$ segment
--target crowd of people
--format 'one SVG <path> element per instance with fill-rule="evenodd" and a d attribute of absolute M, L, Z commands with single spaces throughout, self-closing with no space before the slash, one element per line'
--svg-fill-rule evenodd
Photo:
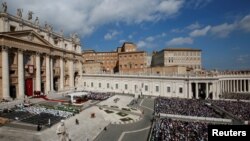
<path fill-rule="evenodd" d="M 237 117 L 242 120 L 250 120 L 250 103 L 248 102 L 237 101 L 207 100 L 186 99 L 172 98 L 167 98 L 159 97 L 155 99 L 155 105 L 154 110 L 156 114 L 161 113 L 179 115 L 190 116 L 207 117 L 211 117 L 220 118 L 228 112 L 229 113 Z M 182 121 L 174 119 L 166 118 L 161 118 L 157 116 L 153 127 L 152 128 L 152 132 L 150 140 L 153 141 L 177 141 L 181 140 L 185 141 L 188 140 L 197 141 L 195 140 L 203 141 L 208 141 L 207 135 L 208 135 L 207 131 L 207 127 L 208 123 L 195 121 L 190 122 Z M 220 108 L 224 109 L 226 111 L 219 111 Z M 221 114 L 217 113 L 218 110 Z"/>
<path fill-rule="evenodd" d="M 207 125 L 209 124 L 202 122 L 187 122 L 178 120 L 174 120 L 165 118 L 161 119 L 157 119 L 153 128 L 152 129 L 152 133 L 150 141 L 207 141 L 208 139 L 208 132 Z"/>
<path fill-rule="evenodd" d="M 10 102 L 10 100 L 5 99 L 1 99 L 0 103 Z"/>
<path fill-rule="evenodd" d="M 111 94 L 109 93 L 101 93 L 95 92 L 91 92 L 89 93 L 91 94 L 87 95 L 88 99 L 95 100 L 105 100 L 109 98 L 110 96 L 111 98 Z"/>
<path fill-rule="evenodd" d="M 20 110 L 26 111 L 30 113 L 35 114 L 46 113 L 51 114 L 55 116 L 63 117 L 64 118 L 68 118 L 74 115 L 73 114 L 72 112 L 63 111 L 54 109 L 49 109 L 44 107 L 36 106 L 31 106 L 29 107 L 24 107 Z"/>
<path fill-rule="evenodd" d="M 222 117 L 218 114 L 211 108 L 206 105 L 204 101 L 200 100 L 192 99 L 188 99 L 170 98 L 160 98 L 162 97 L 155 99 L 155 112 L 156 114 L 161 113 L 179 115 L 191 116 L 206 117 L 215 117 L 219 118 Z"/>
<path fill-rule="evenodd" d="M 236 116 L 242 120 L 250 120 L 250 104 L 249 102 L 233 101 L 229 101 L 215 100 L 217 101 L 213 100 L 215 101 L 210 101 L 212 104 L 224 109 L 226 111 L 230 113 L 231 113 Z"/>
<path fill-rule="evenodd" d="M 249 93 L 247 94 L 231 93 L 225 93 L 227 94 L 223 94 L 221 98 L 228 99 L 245 100 L 250 100 L 250 94 Z"/>

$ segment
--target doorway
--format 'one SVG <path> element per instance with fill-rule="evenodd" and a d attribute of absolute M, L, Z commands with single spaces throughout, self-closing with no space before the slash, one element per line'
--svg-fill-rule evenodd
<path fill-rule="evenodd" d="M 16 86 L 14 85 L 10 85 L 10 97 L 14 99 L 16 98 Z"/>
<path fill-rule="evenodd" d="M 28 96 L 33 96 L 33 79 L 31 78 L 29 78 L 25 80 L 25 94 Z"/>

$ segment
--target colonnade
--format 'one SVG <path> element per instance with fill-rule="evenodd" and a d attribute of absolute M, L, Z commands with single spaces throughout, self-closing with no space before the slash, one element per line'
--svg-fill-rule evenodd
<path fill-rule="evenodd" d="M 249 79 L 245 79 L 243 78 L 241 79 L 228 79 L 222 80 L 220 81 L 221 93 L 250 93 L 250 77 Z"/>

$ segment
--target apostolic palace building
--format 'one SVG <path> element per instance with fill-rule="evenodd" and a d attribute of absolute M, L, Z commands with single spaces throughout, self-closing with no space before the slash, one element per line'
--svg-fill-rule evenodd
<path fill-rule="evenodd" d="M 37 16 L 34 20 L 30 11 L 28 14 L 28 19 L 25 19 L 21 9 L 17 9 L 17 15 L 12 15 L 8 14 L 6 9 L 0 13 L 0 44 L 1 48 L 0 59 L 0 99 L 21 99 L 27 96 L 31 96 L 35 93 L 40 93 L 47 94 L 61 92 L 78 90 L 110 92 L 140 95 L 174 97 L 191 98 L 204 98 L 219 99 L 223 94 L 230 93 L 250 93 L 250 75 L 249 71 L 231 71 L 223 72 L 203 70 L 201 62 L 201 49 L 189 49 L 185 48 L 179 49 L 165 49 L 154 54 L 152 58 L 151 67 L 147 62 L 147 54 L 143 51 L 137 51 L 136 46 L 130 42 L 123 43 L 122 47 L 118 47 L 116 52 L 104 52 L 86 51 L 82 53 L 80 44 L 80 40 L 77 34 L 73 34 L 69 37 L 64 37 L 63 31 L 57 33 L 53 31 L 53 27 L 46 23 L 42 27 Z M 177 73 L 169 73 L 169 71 L 174 71 Z M 102 74 L 104 70 L 106 74 Z M 165 71 L 163 74 L 161 70 Z"/>

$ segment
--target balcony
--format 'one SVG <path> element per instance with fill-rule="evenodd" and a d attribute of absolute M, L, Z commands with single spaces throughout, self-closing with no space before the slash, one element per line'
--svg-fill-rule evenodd
<path fill-rule="evenodd" d="M 17 65 L 11 65 L 9 72 L 11 77 L 14 77 L 18 75 L 18 69 Z"/>
<path fill-rule="evenodd" d="M 60 76 L 60 67 L 55 67 L 54 66 L 53 71 L 54 76 Z"/>

